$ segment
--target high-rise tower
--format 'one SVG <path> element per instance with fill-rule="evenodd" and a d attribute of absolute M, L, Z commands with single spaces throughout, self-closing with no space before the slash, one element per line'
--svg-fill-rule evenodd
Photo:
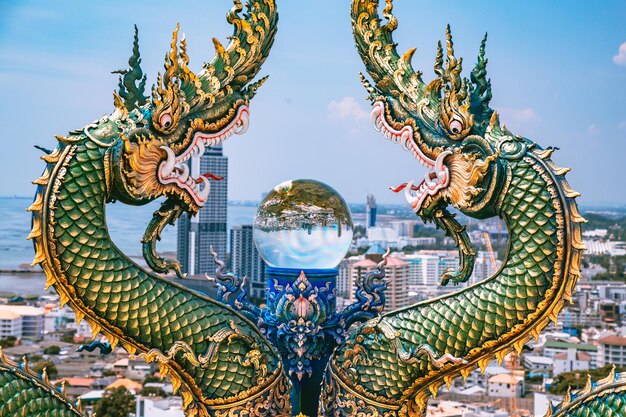
<path fill-rule="evenodd" d="M 267 286 L 265 275 L 265 263 L 260 256 L 253 239 L 253 225 L 238 225 L 233 227 L 230 233 L 230 243 L 231 265 L 232 271 L 240 277 L 247 276 L 248 296 L 254 302 L 258 303 L 265 300 L 265 294 Z"/>
<path fill-rule="evenodd" d="M 209 248 L 211 244 L 221 260 L 226 261 L 227 243 L 227 199 L 228 177 L 228 158 L 223 155 L 222 145 L 218 145 L 205 151 L 204 155 L 199 159 L 191 158 L 189 162 L 191 175 L 195 178 L 206 172 L 224 178 L 219 181 L 211 180 L 211 189 L 208 199 L 205 204 L 196 215 L 190 218 L 187 214 L 183 214 L 179 220 L 178 227 L 177 255 L 183 272 L 194 275 L 214 272 L 215 267 Z"/>
<path fill-rule="evenodd" d="M 377 209 L 375 197 L 372 195 L 368 195 L 366 204 L 365 225 L 366 229 L 372 227 L 376 227 L 376 215 Z"/>

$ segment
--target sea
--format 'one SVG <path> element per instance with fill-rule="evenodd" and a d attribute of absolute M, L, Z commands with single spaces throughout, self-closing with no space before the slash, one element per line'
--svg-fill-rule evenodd
<path fill-rule="evenodd" d="M 43 290 L 45 278 L 39 270 L 30 273 L 10 272 L 14 270 L 18 270 L 31 263 L 34 256 L 34 252 L 32 242 L 25 239 L 31 228 L 31 213 L 25 211 L 32 202 L 32 198 L 12 197 L 0 197 L 0 293 L 4 292 L 22 294 L 42 295 L 48 293 Z M 141 258 L 141 239 L 147 225 L 152 217 L 153 212 L 160 207 L 161 201 L 156 201 L 141 207 L 130 206 L 119 203 L 107 205 L 106 212 L 108 226 L 110 235 L 115 244 L 126 254 L 133 258 Z M 233 225 L 244 224 L 252 224 L 257 208 L 254 203 L 228 203 L 227 230 L 231 230 Z M 159 253 L 176 253 L 176 226 L 166 226 L 157 245 Z"/>

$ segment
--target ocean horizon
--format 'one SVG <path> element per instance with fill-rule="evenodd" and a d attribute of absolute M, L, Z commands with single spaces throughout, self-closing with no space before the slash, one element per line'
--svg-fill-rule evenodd
<path fill-rule="evenodd" d="M 25 210 L 32 202 L 32 198 L 16 197 L 0 197 L 0 270 L 20 269 L 25 264 L 30 264 L 34 257 L 33 242 L 26 240 L 31 228 L 31 214 Z M 132 258 L 141 258 L 141 239 L 154 211 L 160 207 L 161 201 L 155 201 L 143 206 L 130 206 L 120 203 L 108 204 L 106 208 L 107 223 L 112 240 L 124 253 Z M 227 230 L 231 230 L 234 225 L 245 224 L 252 224 L 258 205 L 252 202 L 228 202 Z M 158 251 L 162 253 L 176 253 L 176 226 L 167 225 L 162 233 L 161 240 L 157 244 Z M 0 282 L 0 291 L 2 286 Z"/>
<path fill-rule="evenodd" d="M 30 232 L 31 214 L 25 210 L 32 203 L 32 198 L 15 196 L 0 196 L 0 270 L 18 270 L 31 263 L 34 256 L 33 243 L 25 239 Z M 111 238 L 120 249 L 131 258 L 141 259 L 141 239 L 154 211 L 160 207 L 162 198 L 143 206 L 131 206 L 120 203 L 106 205 L 107 222 Z M 252 200 L 233 200 L 228 202 L 227 227 L 229 239 L 230 231 L 234 225 L 252 224 L 259 202 Z M 583 205 L 579 206 L 582 213 L 593 212 L 612 217 L 626 217 L 626 204 L 610 205 Z M 160 253 L 176 254 L 176 226 L 167 225 L 164 230 L 161 237 L 161 241 L 157 243 L 157 248 Z M 395 214 L 406 211 L 407 207 L 393 204 L 379 204 L 379 214 L 383 214 L 387 210 L 395 211 Z M 350 207 L 356 224 L 364 212 L 365 205 L 351 203 Z"/>

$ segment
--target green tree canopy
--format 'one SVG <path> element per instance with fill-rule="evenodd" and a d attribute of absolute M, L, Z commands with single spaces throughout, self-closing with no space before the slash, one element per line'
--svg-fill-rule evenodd
<path fill-rule="evenodd" d="M 102 398 L 94 407 L 94 413 L 99 417 L 128 417 L 130 413 L 134 413 L 136 406 L 136 399 L 125 387 L 118 387 L 111 389 L 107 389 Z"/>
<path fill-rule="evenodd" d="M 145 386 L 145 384 L 153 382 L 161 382 L 161 378 L 158 377 L 153 375 L 147 375 L 144 380 L 142 384 L 143 385 Z"/>
<path fill-rule="evenodd" d="M 158 387 L 143 387 L 140 393 L 143 397 L 144 396 L 167 397 L 167 394 L 162 388 Z"/>
<path fill-rule="evenodd" d="M 61 350 L 59 346 L 55 345 L 53 345 L 44 349 L 44 354 L 51 355 L 57 355 L 59 354 Z"/>
<path fill-rule="evenodd" d="M 3 339 L 0 339 L 0 347 L 4 348 L 8 348 L 13 347 L 16 345 L 17 339 L 15 336 L 9 336 Z"/>
<path fill-rule="evenodd" d="M 43 373 L 45 367 L 47 374 L 50 379 L 55 379 L 58 374 L 57 366 L 53 362 L 46 360 L 42 360 L 36 362 L 30 366 L 30 369 L 40 375 Z"/>
<path fill-rule="evenodd" d="M 560 395 L 564 395 L 567 391 L 568 387 L 571 387 L 573 391 L 583 388 L 587 380 L 587 373 L 591 376 L 592 381 L 596 381 L 605 378 L 610 372 L 612 368 L 612 364 L 601 368 L 590 370 L 568 372 L 562 373 L 555 377 L 553 384 L 550 388 L 550 393 Z M 616 372 L 622 372 L 626 371 L 626 367 L 616 367 Z"/>

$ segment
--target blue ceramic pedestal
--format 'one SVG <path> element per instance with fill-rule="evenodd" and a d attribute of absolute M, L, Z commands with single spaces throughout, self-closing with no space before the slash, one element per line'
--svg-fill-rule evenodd
<path fill-rule="evenodd" d="M 262 314 L 263 325 L 267 338 L 278 348 L 293 385 L 291 396 L 292 412 L 294 416 L 301 413 L 307 416 L 317 416 L 320 387 L 326 365 L 333 348 L 343 339 L 343 329 L 340 325 L 336 311 L 335 286 L 338 272 L 337 268 L 329 269 L 299 269 L 266 267 L 266 275 L 268 284 L 267 307 Z"/>

